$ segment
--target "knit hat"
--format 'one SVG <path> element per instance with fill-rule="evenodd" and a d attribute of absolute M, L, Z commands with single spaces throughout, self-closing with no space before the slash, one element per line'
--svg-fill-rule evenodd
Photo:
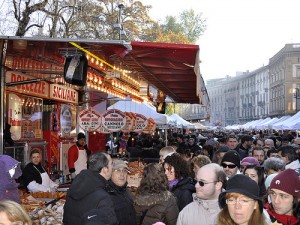
<path fill-rule="evenodd" d="M 126 168 L 128 171 L 128 167 L 127 162 L 119 159 L 117 159 L 113 161 L 113 170 L 116 170 L 120 168 Z"/>
<path fill-rule="evenodd" d="M 277 189 L 285 192 L 295 197 L 300 198 L 300 181 L 298 176 L 296 172 L 292 169 L 286 169 L 275 176 L 271 182 L 270 187 L 270 189 Z"/>
<path fill-rule="evenodd" d="M 246 196 L 257 201 L 258 201 L 260 211 L 262 212 L 263 210 L 263 203 L 260 197 L 259 196 L 259 188 L 257 183 L 249 177 L 242 174 L 237 174 L 230 178 L 227 182 L 226 190 L 219 195 L 219 204 L 220 208 L 225 208 L 226 206 L 226 199 L 225 197 L 227 193 L 238 193 Z"/>
<path fill-rule="evenodd" d="M 231 151 L 226 152 L 223 158 L 222 159 L 221 163 L 225 162 L 229 162 L 234 163 L 239 169 L 240 167 L 240 157 L 237 151 L 233 150 L 229 150 Z"/>
<path fill-rule="evenodd" d="M 243 166 L 254 165 L 260 165 L 258 160 L 256 158 L 252 157 L 246 157 L 244 158 L 243 158 L 240 164 Z"/>
<path fill-rule="evenodd" d="M 77 138 L 77 140 L 84 138 L 85 140 L 86 137 L 84 133 L 78 133 Z"/>

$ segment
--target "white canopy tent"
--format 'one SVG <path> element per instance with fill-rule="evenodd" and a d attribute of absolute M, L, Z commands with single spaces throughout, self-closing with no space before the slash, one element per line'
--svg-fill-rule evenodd
<path fill-rule="evenodd" d="M 260 126 L 267 122 L 271 120 L 271 118 L 269 117 L 267 118 L 266 118 L 259 122 L 255 124 L 252 128 L 258 129 L 262 129 L 259 127 L 262 127 Z"/>
<path fill-rule="evenodd" d="M 279 122 L 272 125 L 272 129 L 281 130 L 289 130 L 292 128 L 289 126 L 293 126 L 296 122 L 300 120 L 300 112 L 298 112 L 298 113 L 291 117 L 285 120 Z"/>
<path fill-rule="evenodd" d="M 138 113 L 143 115 L 148 118 L 152 118 L 154 120 L 156 124 L 160 125 L 164 125 L 169 124 L 170 120 L 169 116 L 165 114 L 161 114 L 156 112 L 154 107 L 146 103 L 139 103 L 141 104 L 131 101 L 119 101 L 107 108 L 110 109 L 116 109 L 120 110 L 124 112 L 129 112 Z"/>
<path fill-rule="evenodd" d="M 207 129 L 207 127 L 200 123 L 193 123 L 194 127 L 194 129 L 199 129 L 203 130 Z"/>
<path fill-rule="evenodd" d="M 170 116 L 169 115 L 172 124 L 173 122 L 175 126 L 176 127 L 180 127 L 185 128 L 194 129 L 195 125 L 185 120 L 177 114 L 175 113 L 173 114 Z"/>

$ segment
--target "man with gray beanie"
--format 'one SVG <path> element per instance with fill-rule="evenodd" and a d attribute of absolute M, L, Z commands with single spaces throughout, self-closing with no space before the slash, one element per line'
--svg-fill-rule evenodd
<path fill-rule="evenodd" d="M 225 173 L 228 179 L 233 176 L 237 174 L 240 174 L 240 169 L 239 171 L 240 165 L 240 157 L 236 150 L 231 150 L 227 152 L 226 152 L 223 158 L 222 157 L 221 166 L 222 166 Z"/>

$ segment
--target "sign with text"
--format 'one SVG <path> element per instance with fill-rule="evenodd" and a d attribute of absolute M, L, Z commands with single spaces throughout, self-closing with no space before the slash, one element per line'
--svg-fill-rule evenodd
<path fill-rule="evenodd" d="M 148 120 L 147 119 L 144 115 L 138 114 L 136 114 L 136 124 L 134 130 L 134 132 L 141 132 L 146 128 L 148 124 Z"/>
<path fill-rule="evenodd" d="M 132 132 L 134 127 L 135 127 L 135 113 L 129 112 L 125 112 L 126 118 L 126 123 L 123 129 L 121 130 L 126 133 Z"/>
<path fill-rule="evenodd" d="M 62 85 L 54 84 L 50 84 L 50 91 L 49 98 L 52 99 L 64 102 L 72 103 L 77 104 L 78 102 L 78 93 L 77 91 L 73 89 Z"/>
<path fill-rule="evenodd" d="M 44 81 L 39 81 L 41 82 L 34 82 L 25 84 L 21 84 L 7 87 L 8 90 L 10 90 L 25 94 L 46 98 L 48 98 L 49 94 L 49 85 L 48 83 Z M 11 71 L 7 71 L 6 74 L 5 79 L 6 77 L 6 83 L 10 83 L 35 79 L 35 78 L 32 77 L 19 72 Z"/>
<path fill-rule="evenodd" d="M 123 129 L 126 123 L 126 116 L 122 111 L 114 109 L 113 109 L 106 111 L 103 115 L 102 126 L 107 129 L 111 131 L 111 132 L 115 132 L 119 131 Z"/>
<path fill-rule="evenodd" d="M 98 129 L 101 125 L 101 114 L 97 111 L 92 108 L 88 109 L 86 109 L 80 112 L 78 120 L 79 124 L 80 127 L 85 131 L 94 131 Z"/>

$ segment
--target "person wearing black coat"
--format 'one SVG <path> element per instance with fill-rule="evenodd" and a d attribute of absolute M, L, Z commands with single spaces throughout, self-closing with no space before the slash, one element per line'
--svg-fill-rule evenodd
<path fill-rule="evenodd" d="M 129 170 L 126 162 L 117 158 L 113 163 L 113 168 L 111 180 L 109 180 L 109 188 L 108 192 L 113 202 L 115 212 L 120 225 L 136 225 L 136 213 L 133 204 L 133 200 L 130 192 L 127 187 L 127 178 Z"/>
<path fill-rule="evenodd" d="M 115 225 L 119 224 L 114 210 L 113 203 L 107 191 L 109 186 L 107 181 L 111 178 L 112 170 L 112 159 L 108 154 L 101 152 L 95 152 L 88 160 L 88 170 L 82 170 L 75 178 L 67 193 L 66 201 L 64 206 L 63 225 L 91 225 L 98 224 Z"/>
<path fill-rule="evenodd" d="M 177 202 L 179 210 L 180 211 L 187 205 L 193 201 L 193 199 L 192 194 L 195 193 L 195 185 L 192 178 L 190 177 L 189 176 L 189 167 L 187 161 L 186 161 L 177 153 L 171 155 L 166 157 L 164 161 L 163 166 L 165 173 L 166 177 L 167 175 L 169 189 L 175 196 L 177 198 Z"/>

